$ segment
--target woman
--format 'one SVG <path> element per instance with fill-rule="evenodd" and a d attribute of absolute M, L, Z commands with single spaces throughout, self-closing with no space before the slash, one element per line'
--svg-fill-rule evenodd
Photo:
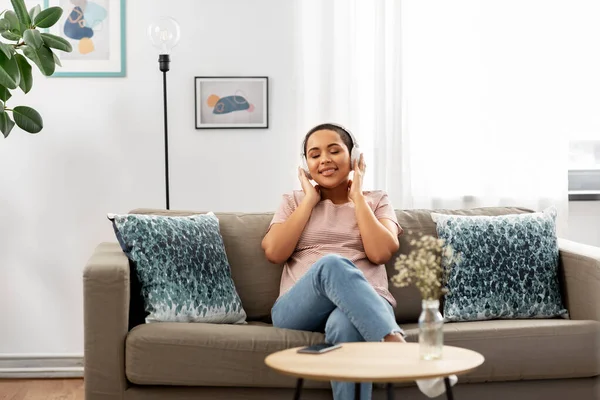
<path fill-rule="evenodd" d="M 403 232 L 397 221 L 394 210 L 386 194 L 381 191 L 362 191 L 362 184 L 365 168 L 363 156 L 351 163 L 351 155 L 356 144 L 348 131 L 335 124 L 321 124 L 308 132 L 304 140 L 302 153 L 309 174 L 317 185 L 312 186 L 306 171 L 300 168 L 298 175 L 303 190 L 285 196 L 262 242 L 262 246 L 269 261 L 276 264 L 285 263 L 281 280 L 280 295 L 272 310 L 273 326 L 281 328 L 325 332 L 326 342 L 335 343 L 369 341 L 385 341 L 404 342 L 404 333 L 395 320 L 393 309 L 397 304 L 389 291 L 385 264 L 399 248 L 398 236 Z M 350 383 L 332 382 L 335 400 L 354 399 L 354 385 Z M 361 384 L 361 399 L 371 399 L 372 384 Z M 354 170 L 353 180 L 349 180 L 350 170 Z"/>

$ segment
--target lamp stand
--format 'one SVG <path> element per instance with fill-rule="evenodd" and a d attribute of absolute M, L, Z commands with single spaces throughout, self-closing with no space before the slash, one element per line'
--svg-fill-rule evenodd
<path fill-rule="evenodd" d="M 169 210 L 170 209 L 169 178 L 169 162 L 168 155 L 169 157 L 168 146 L 168 130 L 167 107 L 167 81 L 166 74 L 169 70 L 170 62 L 170 58 L 168 54 L 159 54 L 159 68 L 163 75 L 163 92 L 164 114 L 164 136 L 165 158 L 165 179 L 166 209 Z"/>

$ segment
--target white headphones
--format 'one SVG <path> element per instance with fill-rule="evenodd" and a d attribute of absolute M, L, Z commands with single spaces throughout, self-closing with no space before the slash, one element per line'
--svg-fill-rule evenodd
<path fill-rule="evenodd" d="M 332 123 L 325 123 L 316 126 L 309 131 L 309 134 L 318 130 L 325 130 L 333 128 L 336 128 L 343 131 L 348 134 L 352 142 L 353 146 L 351 153 L 351 171 L 354 167 L 355 162 L 359 160 L 362 153 L 354 136 L 349 130 L 338 124 Z M 305 172 L 308 178 L 309 179 L 313 179 L 309 171 L 306 158 L 305 149 L 306 143 L 303 142 L 302 145 L 301 158 L 302 168 Z"/>

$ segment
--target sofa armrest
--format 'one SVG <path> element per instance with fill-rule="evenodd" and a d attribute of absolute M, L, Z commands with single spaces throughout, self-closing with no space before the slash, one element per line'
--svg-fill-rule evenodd
<path fill-rule="evenodd" d="M 563 239 L 558 239 L 559 255 L 563 273 L 565 293 L 565 304 L 569 311 L 570 318 L 576 320 L 591 320 L 600 321 L 600 248 L 592 246 L 586 245 Z"/>
<path fill-rule="evenodd" d="M 117 243 L 101 243 L 95 250 L 85 267 L 83 275 L 84 325 L 84 364 L 85 396 L 86 400 L 110 400 L 123 399 L 127 384 L 125 369 L 125 341 L 128 330 L 129 304 L 130 298 L 130 276 L 128 259 Z"/>

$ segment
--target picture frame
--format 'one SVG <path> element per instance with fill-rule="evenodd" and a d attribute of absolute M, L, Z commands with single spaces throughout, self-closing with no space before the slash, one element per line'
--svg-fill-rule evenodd
<path fill-rule="evenodd" d="M 268 77 L 264 76 L 196 76 L 194 80 L 195 106 L 195 129 L 267 129 L 269 125 L 268 96 Z"/>
<path fill-rule="evenodd" d="M 68 53 L 57 50 L 56 54 L 62 65 L 57 67 L 52 77 L 126 77 L 126 0 L 92 0 L 88 1 L 58 0 L 44 0 L 44 8 L 59 6 L 63 9 L 63 13 L 59 21 L 53 26 L 45 31 L 70 41 L 74 51 Z"/>

